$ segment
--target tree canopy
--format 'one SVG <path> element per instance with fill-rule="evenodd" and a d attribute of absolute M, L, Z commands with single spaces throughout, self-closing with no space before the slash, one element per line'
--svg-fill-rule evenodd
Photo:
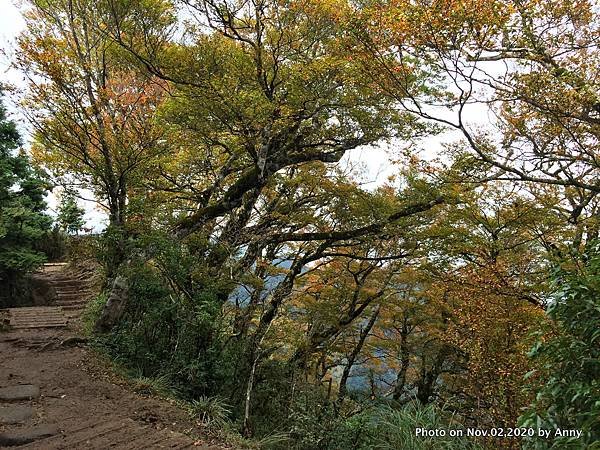
<path fill-rule="evenodd" d="M 286 435 L 279 448 L 400 448 L 407 437 L 391 427 L 426 420 L 441 427 L 510 428 L 518 424 L 581 427 L 587 434 L 579 443 L 592 443 L 597 434 L 594 412 L 599 399 L 595 379 L 594 253 L 598 236 L 598 8 L 591 2 L 570 0 L 540 1 L 266 0 L 31 0 L 17 62 L 30 79 L 24 106 L 35 132 L 31 151 L 35 162 L 68 190 L 90 189 L 108 212 L 109 226 L 97 246 L 106 265 L 104 301 L 94 329 L 110 354 L 149 377 L 164 379 L 203 416 L 202 424 L 219 409 L 245 438 Z M 370 161 L 381 148 L 387 150 L 389 178 L 370 185 L 353 162 L 357 154 Z M 507 435 L 454 441 L 455 448 L 517 448 Z M 77 232 L 82 216 L 74 198 L 65 196 L 59 217 L 67 231 Z M 564 441 L 521 440 L 524 445 L 558 448 Z M 575 363 L 573 348 L 586 355 Z"/>

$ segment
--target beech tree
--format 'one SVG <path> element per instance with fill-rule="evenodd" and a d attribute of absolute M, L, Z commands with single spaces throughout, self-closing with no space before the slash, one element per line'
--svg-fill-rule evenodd
<path fill-rule="evenodd" d="M 94 193 L 94 199 L 108 211 L 109 226 L 123 234 L 128 214 L 127 207 L 131 191 L 147 174 L 148 167 L 167 151 L 164 131 L 155 118 L 157 110 L 165 95 L 164 86 L 159 81 L 140 75 L 118 54 L 119 48 L 97 25 L 102 23 L 105 4 L 83 0 L 55 0 L 51 1 L 31 1 L 26 16 L 27 29 L 19 38 L 20 51 L 16 63 L 29 79 L 29 87 L 25 102 L 26 111 L 35 132 L 32 154 L 37 163 L 47 168 L 53 175 L 54 181 L 70 190 L 89 189 Z M 110 277 L 123 259 L 120 241 L 113 252 L 116 258 L 108 269 Z"/>
<path fill-rule="evenodd" d="M 410 2 L 406 1 L 368 2 L 355 22 L 354 37 L 374 80 L 398 100 L 406 110 L 461 134 L 463 138 L 464 177 L 476 182 L 489 178 L 521 183 L 525 188 L 534 184 L 533 195 L 560 195 L 567 219 L 578 225 L 584 238 L 589 233 L 592 240 L 597 235 L 596 226 L 586 223 L 596 210 L 598 166 L 593 154 L 597 153 L 599 117 L 597 63 L 599 55 L 597 36 L 598 11 L 593 2 L 561 1 L 539 2 L 535 1 L 515 2 Z M 410 83 L 425 64 L 437 76 L 426 79 L 427 89 L 418 93 Z M 469 121 L 473 112 L 487 111 L 490 122 L 483 130 Z M 576 239 L 573 243 L 577 248 L 581 241 Z M 489 169 L 481 173 L 476 167 Z"/>

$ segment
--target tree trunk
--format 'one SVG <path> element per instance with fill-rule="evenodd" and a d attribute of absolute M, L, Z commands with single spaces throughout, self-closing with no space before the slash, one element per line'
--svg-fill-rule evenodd
<path fill-rule="evenodd" d="M 125 251 L 125 245 L 127 237 L 124 226 L 125 220 L 125 210 L 127 201 L 126 194 L 119 191 L 110 196 L 109 205 L 110 209 L 109 214 L 109 229 L 111 233 L 108 237 L 106 252 L 106 268 L 108 281 L 114 279 L 120 266 L 127 258 Z"/>
<path fill-rule="evenodd" d="M 393 397 L 394 400 L 399 401 L 404 393 L 404 389 L 406 382 L 406 377 L 408 368 L 410 361 L 410 355 L 408 345 L 408 327 L 407 320 L 405 317 L 400 334 L 400 368 L 397 375 L 396 384 L 394 388 Z"/>
<path fill-rule="evenodd" d="M 245 405 L 243 425 L 242 433 L 244 437 L 249 438 L 252 436 L 252 432 L 250 422 L 250 410 L 251 398 L 253 389 L 256 370 L 259 358 L 258 354 L 253 358 L 251 370 L 248 378 L 245 399 Z"/>
<path fill-rule="evenodd" d="M 417 386 L 416 399 L 423 405 L 428 405 L 433 399 L 435 392 L 435 385 L 439 377 L 442 372 L 442 368 L 446 358 L 449 349 L 445 346 L 442 346 L 435 357 L 433 365 L 428 370 L 424 365 L 422 369 L 421 378 Z"/>
<path fill-rule="evenodd" d="M 357 358 L 360 353 L 369 334 L 376 321 L 380 311 L 380 306 L 378 306 L 373 313 L 365 327 L 361 330 L 358 342 L 349 356 L 340 380 L 338 394 L 338 402 L 341 402 L 347 393 L 347 382 L 352 368 Z"/>

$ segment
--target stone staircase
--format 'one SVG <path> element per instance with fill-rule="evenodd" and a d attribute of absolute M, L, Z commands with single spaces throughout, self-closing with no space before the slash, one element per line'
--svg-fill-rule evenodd
<path fill-rule="evenodd" d="M 55 300 L 51 304 L 44 306 L 10 308 L 0 311 L 0 315 L 5 316 L 4 320 L 12 329 L 65 327 L 71 322 L 79 318 L 85 308 L 87 303 L 94 295 L 92 283 L 88 280 L 79 278 L 75 275 L 66 271 L 66 263 L 46 263 L 41 273 L 47 280 L 49 287 L 55 294 Z"/>
<path fill-rule="evenodd" d="M 56 293 L 56 300 L 53 306 L 61 307 L 66 316 L 69 320 L 79 318 L 87 303 L 94 294 L 92 287 L 89 281 L 80 279 L 75 276 L 64 271 L 64 268 L 57 270 L 48 265 L 43 270 L 53 276 L 50 279 L 50 284 Z"/>
<path fill-rule="evenodd" d="M 7 310 L 8 320 L 8 325 L 13 329 L 36 328 L 66 327 L 68 323 L 68 318 L 61 307 L 22 307 L 20 308 L 10 308 Z"/>
<path fill-rule="evenodd" d="M 47 292 L 50 305 L 43 306 L 12 308 L 0 311 L 1 319 L 7 322 L 9 328 L 0 333 L 0 449 L 81 450 L 104 450 L 109 448 L 126 450 L 141 449 L 180 449 L 203 448 L 208 450 L 212 447 L 199 447 L 193 439 L 181 433 L 166 428 L 158 429 L 125 416 L 127 411 L 112 410 L 102 404 L 110 398 L 100 393 L 97 381 L 92 378 L 87 379 L 84 372 L 77 372 L 77 376 L 68 373 L 81 368 L 81 362 L 72 366 L 66 356 L 70 352 L 78 356 L 79 350 L 71 349 L 69 342 L 77 344 L 84 338 L 67 337 L 72 324 L 76 324 L 88 301 L 94 294 L 93 283 L 86 280 L 86 275 L 67 272 L 65 264 L 46 264 L 40 275 L 48 282 Z M 75 389 L 80 382 L 88 383 L 83 394 Z M 60 375 L 47 378 L 46 373 L 57 369 Z M 65 409 L 81 414 L 68 415 L 64 414 Z"/>

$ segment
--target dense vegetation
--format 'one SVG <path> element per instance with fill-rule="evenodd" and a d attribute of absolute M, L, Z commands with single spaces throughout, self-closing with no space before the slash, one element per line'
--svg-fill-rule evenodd
<path fill-rule="evenodd" d="M 0 285 L 0 306 L 9 306 L 15 303 L 15 299 L 23 295 L 23 277 L 37 268 L 46 260 L 46 256 L 35 248 L 35 243 L 51 227 L 51 218 L 45 213 L 46 205 L 44 198 L 46 184 L 37 170 L 32 167 L 27 156 L 22 152 L 18 152 L 21 142 L 15 123 L 8 118 L 3 105 L 0 101 Z"/>
<path fill-rule="evenodd" d="M 108 227 L 94 245 L 106 279 L 106 289 L 90 310 L 101 346 L 139 378 L 184 400 L 208 432 L 236 432 L 261 447 L 310 449 L 475 448 L 596 448 L 600 439 L 598 224 L 600 99 L 598 93 L 598 7 L 589 1 L 527 1 L 163 0 L 31 0 L 16 65 L 32 80 L 24 107 L 35 133 L 31 154 L 70 193 L 74 187 L 90 189 L 108 217 Z M 510 429 L 516 426 L 582 431 L 579 438 L 419 437 L 415 429 Z M 389 152 L 388 180 L 367 188 L 364 174 L 351 164 L 358 153 L 367 159 L 382 146 Z M 79 232 L 78 209 L 66 196 L 60 217 L 71 217 L 64 230 Z"/>

